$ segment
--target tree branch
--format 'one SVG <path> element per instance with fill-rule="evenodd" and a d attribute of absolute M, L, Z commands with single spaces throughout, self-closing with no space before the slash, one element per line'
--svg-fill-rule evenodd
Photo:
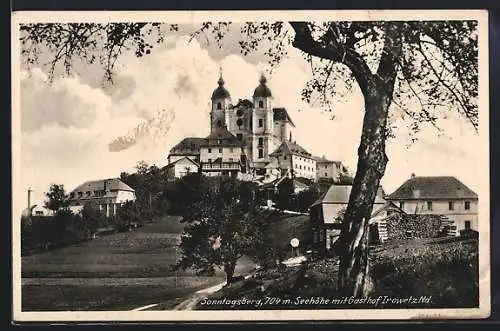
<path fill-rule="evenodd" d="M 464 99 L 460 97 L 454 89 L 440 78 L 439 74 L 432 64 L 431 62 L 423 50 L 421 44 L 419 44 L 419 50 L 422 55 L 429 66 L 429 67 L 436 77 L 441 84 L 450 92 L 461 107 L 466 118 L 470 121 L 473 126 L 476 131 L 479 124 L 473 119 L 477 117 L 469 107 Z"/>
<path fill-rule="evenodd" d="M 365 92 L 372 74 L 367 64 L 360 54 L 349 48 L 342 47 L 342 45 L 335 43 L 327 44 L 316 41 L 312 38 L 311 30 L 306 22 L 291 22 L 289 23 L 295 31 L 295 37 L 292 43 L 293 46 L 309 54 L 320 58 L 342 63 L 346 65 L 351 71 L 363 92 Z"/>

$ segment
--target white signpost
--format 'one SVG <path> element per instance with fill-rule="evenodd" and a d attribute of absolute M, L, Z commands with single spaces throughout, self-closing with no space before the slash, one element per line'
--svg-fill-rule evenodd
<path fill-rule="evenodd" d="M 290 244 L 292 248 L 292 255 L 295 256 L 294 252 L 294 248 L 298 248 L 300 243 L 299 239 L 297 238 L 293 238 L 292 240 L 291 238 Z"/>

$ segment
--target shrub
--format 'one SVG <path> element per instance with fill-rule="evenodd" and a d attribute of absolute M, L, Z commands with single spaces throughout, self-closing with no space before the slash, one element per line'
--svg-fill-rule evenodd
<path fill-rule="evenodd" d="M 399 254 L 386 254 L 373 257 L 372 277 L 375 284 L 375 292 L 371 296 L 384 295 L 396 297 L 406 297 L 410 295 L 414 297 L 427 296 L 432 296 L 432 308 L 478 307 L 478 279 L 479 275 L 478 264 L 478 243 L 476 239 L 467 241 L 452 241 L 444 243 L 434 243 L 403 249 L 393 249 L 393 252 L 399 252 Z M 400 306 L 395 308 L 405 308 Z"/>

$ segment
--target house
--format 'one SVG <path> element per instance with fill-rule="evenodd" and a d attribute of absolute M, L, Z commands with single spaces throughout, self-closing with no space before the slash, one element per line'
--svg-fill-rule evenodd
<path fill-rule="evenodd" d="M 440 215 L 445 216 L 448 220 L 450 228 L 449 234 L 458 236 L 461 230 L 467 229 L 478 230 L 478 218 L 477 214 L 478 204 L 478 195 L 456 178 L 451 176 L 417 176 L 413 175 L 390 195 L 387 199 L 397 205 L 408 214 L 415 214 Z"/>
<path fill-rule="evenodd" d="M 270 157 L 275 158 L 277 161 L 279 168 L 289 170 L 294 177 L 303 177 L 309 179 L 316 179 L 316 160 L 312 154 L 294 141 L 287 140 L 281 143 L 279 147 L 274 152 L 270 154 Z"/>
<path fill-rule="evenodd" d="M 135 201 L 136 197 L 135 190 L 123 182 L 118 178 L 110 178 L 112 179 L 107 179 L 88 181 L 76 187 L 70 194 L 70 205 L 74 208 L 82 207 L 88 202 L 97 204 L 107 217 L 116 215 L 117 208 L 129 201 Z"/>
<path fill-rule="evenodd" d="M 208 176 L 232 176 L 236 177 L 240 172 L 245 172 L 245 158 L 242 149 L 242 144 L 240 140 L 230 132 L 228 131 L 226 126 L 222 126 L 213 129 L 208 137 L 206 137 L 200 145 L 200 162 L 201 172 Z"/>
<path fill-rule="evenodd" d="M 200 153 L 200 147 L 204 142 L 204 138 L 194 137 L 187 137 L 171 148 L 167 158 L 168 164 L 172 163 L 180 159 L 187 157 L 196 162 L 199 163 Z"/>
<path fill-rule="evenodd" d="M 168 178 L 180 178 L 190 173 L 197 173 L 199 170 L 199 164 L 190 158 L 186 156 L 187 157 L 180 158 L 164 167 L 161 169 L 164 171 Z"/>
<path fill-rule="evenodd" d="M 324 155 L 321 157 L 313 157 L 316 161 L 316 179 L 318 180 L 327 178 L 336 181 L 338 180 L 341 174 L 348 174 L 347 168 L 339 161 L 334 161 L 327 159 Z"/>
<path fill-rule="evenodd" d="M 310 215 L 311 229 L 313 233 L 313 242 L 314 250 L 320 254 L 324 254 L 333 244 L 338 238 L 340 234 L 342 218 L 348 204 L 352 186 L 350 185 L 332 185 L 324 195 L 310 206 Z M 372 216 L 382 215 L 381 208 L 386 210 L 385 217 L 390 212 L 388 203 L 384 198 L 383 188 L 379 186 L 373 207 Z M 373 221 L 372 223 L 378 224 L 380 223 Z M 379 229 L 379 233 L 384 232 Z"/>
<path fill-rule="evenodd" d="M 273 202 L 272 200 L 279 194 L 279 190 L 284 188 L 286 184 L 290 185 L 292 190 L 294 194 L 297 194 L 308 189 L 309 189 L 309 184 L 302 179 L 298 178 L 292 178 L 289 171 L 279 178 L 270 182 L 265 183 L 259 187 L 260 194 L 264 197 L 264 200 L 267 200 L 267 205 L 272 206 Z"/>

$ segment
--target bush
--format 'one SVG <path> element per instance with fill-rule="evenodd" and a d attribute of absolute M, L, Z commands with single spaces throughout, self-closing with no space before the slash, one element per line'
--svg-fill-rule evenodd
<path fill-rule="evenodd" d="M 478 280 L 479 275 L 478 262 L 478 243 L 476 239 L 466 241 L 452 241 L 444 243 L 433 243 L 411 248 L 407 248 L 403 251 L 395 249 L 390 251 L 401 253 L 396 255 L 387 254 L 372 258 L 372 277 L 374 281 L 375 291 L 372 296 L 383 295 L 398 297 L 409 297 L 432 296 L 432 308 L 478 307 L 479 293 Z M 404 308 L 400 306 L 395 308 Z"/>

